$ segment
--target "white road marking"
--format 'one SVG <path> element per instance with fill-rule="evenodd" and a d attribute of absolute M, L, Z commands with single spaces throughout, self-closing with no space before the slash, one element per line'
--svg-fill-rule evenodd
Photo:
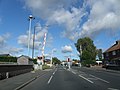
<path fill-rule="evenodd" d="M 49 79 L 47 83 L 49 84 L 51 81 L 53 77 L 53 74 Z"/>
<path fill-rule="evenodd" d="M 53 73 L 53 75 L 56 73 L 57 69 L 57 67 Z"/>
<path fill-rule="evenodd" d="M 108 90 L 120 90 L 118 89 L 112 88 L 108 88 Z"/>
<path fill-rule="evenodd" d="M 57 67 L 55 70 L 56 73 L 57 69 Z"/>
<path fill-rule="evenodd" d="M 56 72 L 53 72 L 53 76 L 55 73 Z"/>
<path fill-rule="evenodd" d="M 53 73 L 53 74 L 49 79 L 47 83 L 49 84 L 51 81 L 53 77 L 53 76 L 57 70 L 57 67 L 54 72 Z"/>
<path fill-rule="evenodd" d="M 77 74 L 73 71 L 70 71 L 74 74 Z"/>
<path fill-rule="evenodd" d="M 91 83 L 95 83 L 94 82 L 86 78 L 81 75 L 78 76 L 86 80 Z"/>
<path fill-rule="evenodd" d="M 90 76 L 102 81 L 106 83 L 111 83 L 107 81 L 103 79 L 102 79 L 90 74 Z"/>

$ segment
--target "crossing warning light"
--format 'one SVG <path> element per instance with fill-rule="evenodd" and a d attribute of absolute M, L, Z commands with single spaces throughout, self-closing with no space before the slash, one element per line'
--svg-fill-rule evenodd
<path fill-rule="evenodd" d="M 70 58 L 68 58 L 67 62 L 70 62 Z"/>
<path fill-rule="evenodd" d="M 43 57 L 39 57 L 37 58 L 41 60 L 42 58 Z"/>

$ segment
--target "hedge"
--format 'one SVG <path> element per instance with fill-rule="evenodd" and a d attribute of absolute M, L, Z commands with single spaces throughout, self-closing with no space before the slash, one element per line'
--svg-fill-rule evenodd
<path fill-rule="evenodd" d="M 17 57 L 7 56 L 8 57 L 4 56 L 0 56 L 0 62 L 17 62 Z"/>

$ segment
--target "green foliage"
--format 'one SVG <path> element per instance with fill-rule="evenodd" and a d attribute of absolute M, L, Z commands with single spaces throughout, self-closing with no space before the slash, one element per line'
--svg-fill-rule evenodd
<path fill-rule="evenodd" d="M 0 62 L 17 62 L 17 57 L 7 56 L 0 56 Z"/>
<path fill-rule="evenodd" d="M 97 53 L 99 60 L 102 60 L 102 49 L 98 49 L 97 52 Z"/>
<path fill-rule="evenodd" d="M 45 64 L 43 66 L 43 70 L 46 69 L 50 69 L 50 66 L 49 66 Z"/>
<path fill-rule="evenodd" d="M 36 64 L 37 64 L 37 59 L 32 59 L 33 63 Z"/>
<path fill-rule="evenodd" d="M 84 37 L 86 38 L 81 38 L 77 40 L 77 43 L 75 43 L 76 48 L 79 53 L 80 53 L 80 57 L 82 64 L 85 64 L 83 65 L 88 64 L 93 64 L 95 61 L 97 52 L 96 51 L 96 46 L 95 48 L 93 41 L 88 37 Z M 81 45 L 81 49 L 80 51 L 80 47 Z"/>
<path fill-rule="evenodd" d="M 60 64 L 62 62 L 56 57 L 52 58 L 53 65 L 54 64 Z"/>

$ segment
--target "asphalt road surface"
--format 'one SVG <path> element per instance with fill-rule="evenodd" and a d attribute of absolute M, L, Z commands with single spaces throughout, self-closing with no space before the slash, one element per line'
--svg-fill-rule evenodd
<path fill-rule="evenodd" d="M 108 72 L 104 70 L 95 70 L 84 68 L 73 68 L 69 70 L 64 68 L 65 67 L 59 66 L 57 67 L 56 68 L 41 76 L 35 80 L 21 88 L 20 90 L 120 90 L 120 74 L 118 73 Z M 15 87 L 17 88 L 13 90 L 17 90 L 18 87 Z"/>

